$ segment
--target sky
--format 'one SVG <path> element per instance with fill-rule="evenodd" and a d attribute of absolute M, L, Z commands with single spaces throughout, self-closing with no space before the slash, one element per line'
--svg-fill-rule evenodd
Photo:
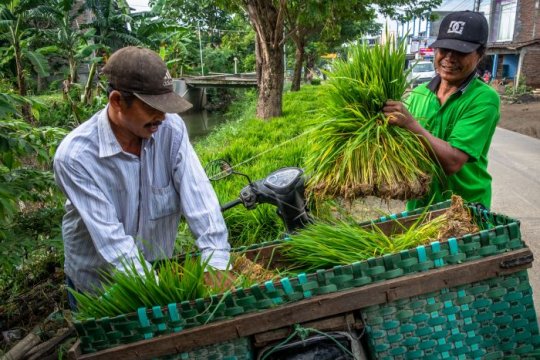
<path fill-rule="evenodd" d="M 148 0 L 127 0 L 127 2 L 131 8 L 134 8 L 136 12 L 141 11 L 149 10 L 150 9 L 148 5 Z"/>

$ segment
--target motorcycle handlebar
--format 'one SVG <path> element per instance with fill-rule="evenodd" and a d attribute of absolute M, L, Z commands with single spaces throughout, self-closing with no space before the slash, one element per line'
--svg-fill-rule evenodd
<path fill-rule="evenodd" d="M 242 203 L 241 199 L 236 199 L 232 201 L 225 204 L 221 206 L 221 211 L 223 212 L 233 207 Z"/>

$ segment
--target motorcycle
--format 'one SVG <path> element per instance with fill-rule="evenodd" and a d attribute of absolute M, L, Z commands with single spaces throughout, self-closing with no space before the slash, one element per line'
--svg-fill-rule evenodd
<path fill-rule="evenodd" d="M 306 202 L 304 193 L 305 189 L 305 182 L 303 170 L 297 167 L 287 167 L 281 168 L 273 172 L 264 178 L 253 182 L 248 175 L 237 171 L 225 160 L 219 159 L 210 162 L 206 165 L 205 170 L 208 177 L 211 181 L 216 181 L 232 175 L 239 175 L 245 177 L 248 183 L 241 191 L 238 198 L 221 206 L 222 212 L 241 204 L 247 209 L 251 210 L 256 208 L 258 204 L 266 203 L 276 206 L 278 215 L 284 223 L 287 231 L 290 235 L 308 224 L 311 220 L 307 210 Z"/>
<path fill-rule="evenodd" d="M 232 175 L 239 175 L 245 177 L 248 183 L 240 192 L 238 198 L 220 206 L 222 212 L 241 204 L 248 210 L 255 209 L 258 204 L 270 204 L 276 206 L 278 215 L 284 223 L 288 234 L 293 234 L 304 227 L 312 221 L 307 209 L 305 195 L 305 184 L 304 171 L 297 167 L 284 167 L 273 172 L 264 178 L 252 182 L 248 175 L 237 171 L 225 160 L 218 159 L 210 162 L 205 166 L 206 174 L 211 181 L 217 181 Z M 323 360 L 338 359 L 367 359 L 355 329 L 348 332 L 339 332 L 319 333 L 318 335 L 284 344 L 278 346 L 270 345 L 261 349 L 257 358 L 269 360 L 277 359 L 284 360 L 317 359 Z"/>
<path fill-rule="evenodd" d="M 297 167 L 286 167 L 278 169 L 262 179 L 253 182 L 248 175 L 237 171 L 225 160 L 219 159 L 208 163 L 205 167 L 206 174 L 211 181 L 216 181 L 232 175 L 237 175 L 245 177 L 248 183 L 241 191 L 238 198 L 221 205 L 222 212 L 241 204 L 248 210 L 255 209 L 258 204 L 268 203 L 276 206 L 278 215 L 284 223 L 288 234 L 293 234 L 313 221 L 308 212 L 305 197 L 305 180 L 303 170 Z M 269 345 L 259 350 L 257 359 L 274 360 L 272 359 L 289 360 L 312 359 L 324 360 L 337 359 L 348 359 L 363 360 L 367 359 L 360 341 L 361 334 L 353 329 L 345 332 L 318 333 L 305 339 L 295 340 L 287 344 Z"/>

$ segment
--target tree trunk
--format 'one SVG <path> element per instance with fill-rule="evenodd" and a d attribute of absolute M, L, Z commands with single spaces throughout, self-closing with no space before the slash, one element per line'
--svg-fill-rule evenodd
<path fill-rule="evenodd" d="M 18 89 L 19 95 L 25 97 L 27 94 L 26 85 L 24 75 L 24 70 L 22 62 L 22 53 L 18 43 L 14 44 L 15 59 L 17 76 Z M 31 109 L 31 105 L 26 103 L 22 104 L 22 115 L 25 121 L 31 124 L 35 124 L 35 120 L 32 114 Z"/>
<path fill-rule="evenodd" d="M 77 63 L 75 59 L 71 54 L 68 61 L 69 63 L 69 71 L 70 79 L 72 83 L 76 83 L 78 80 L 77 67 Z"/>
<path fill-rule="evenodd" d="M 312 77 L 313 79 L 316 57 L 314 53 L 308 53 L 308 55 L 306 57 L 306 67 L 305 72 L 311 82 Z"/>
<path fill-rule="evenodd" d="M 88 76 L 87 82 L 84 89 L 84 93 L 82 97 L 83 104 L 84 103 L 88 105 L 91 104 L 92 100 L 93 79 L 96 73 L 97 69 L 97 62 L 93 62 L 90 69 Z"/>
<path fill-rule="evenodd" d="M 257 117 L 264 119 L 268 119 L 282 115 L 282 97 L 284 80 L 283 51 L 284 13 L 286 5 L 286 0 L 280 0 L 277 9 L 272 2 L 267 0 L 247 0 L 246 2 L 248 15 L 257 35 L 256 39 L 257 53 L 257 68 L 260 68 L 260 77 L 258 83 L 259 94 L 257 108 Z"/>
<path fill-rule="evenodd" d="M 303 42 L 296 43 L 295 60 L 295 65 L 291 87 L 291 91 L 300 91 L 300 85 L 302 72 L 302 68 L 304 60 L 305 51 Z"/>

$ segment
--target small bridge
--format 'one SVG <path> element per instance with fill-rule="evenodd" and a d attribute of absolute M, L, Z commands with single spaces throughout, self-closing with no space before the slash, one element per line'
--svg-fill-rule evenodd
<path fill-rule="evenodd" d="M 211 87 L 237 87 L 241 88 L 246 87 L 256 87 L 257 85 L 256 73 L 240 73 L 238 74 L 218 74 L 205 76 L 187 77 L 180 79 L 185 81 L 188 86 L 200 88 Z"/>
<path fill-rule="evenodd" d="M 206 76 L 193 76 L 176 79 L 173 80 L 173 90 L 177 93 L 193 104 L 193 110 L 202 109 L 206 103 L 206 93 L 205 89 L 210 87 L 225 88 L 242 88 L 257 87 L 256 73 L 242 73 L 240 74 L 214 74 Z"/>

